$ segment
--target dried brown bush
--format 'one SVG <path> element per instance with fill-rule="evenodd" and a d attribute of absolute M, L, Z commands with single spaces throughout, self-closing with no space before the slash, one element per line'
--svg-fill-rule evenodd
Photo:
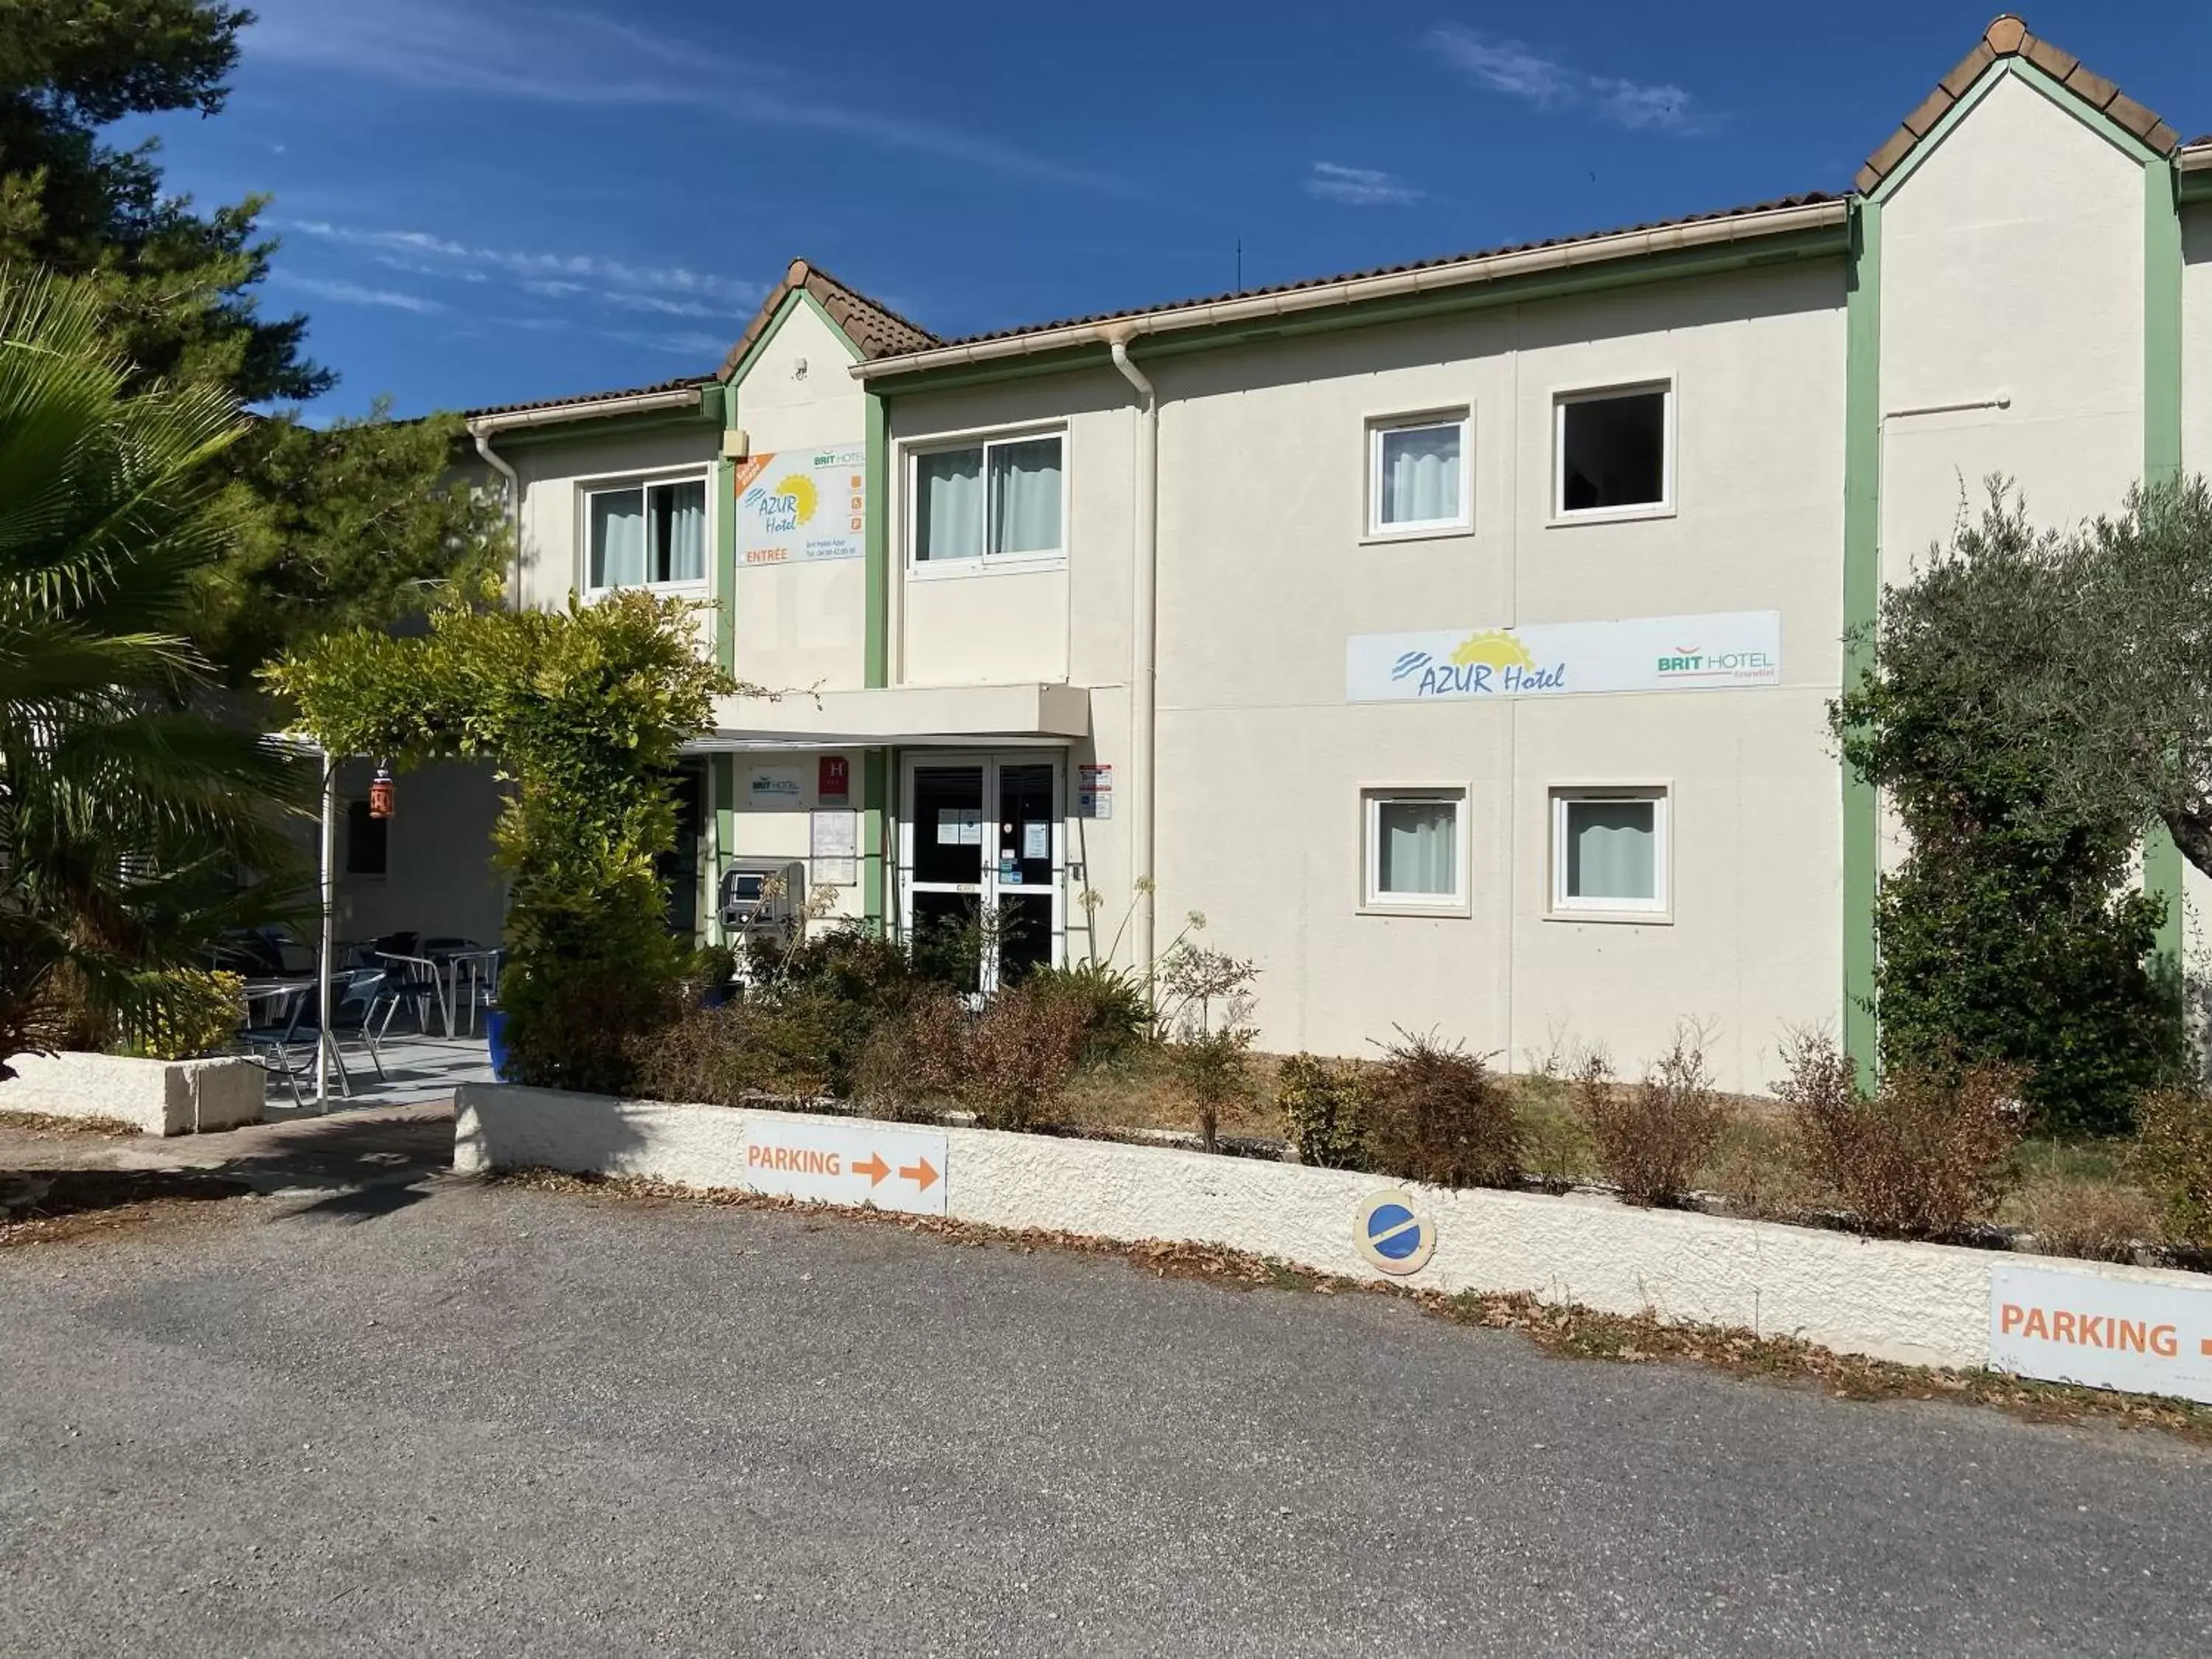
<path fill-rule="evenodd" d="M 1484 1058 L 1403 1030 L 1368 1077 L 1364 1104 L 1366 1137 L 1373 1169 L 1382 1173 L 1443 1187 L 1517 1185 L 1522 1169 L 1518 1123 L 1505 1081 L 1490 1070 Z"/>
<path fill-rule="evenodd" d="M 872 1115 L 890 1118 L 922 1118 L 951 1103 L 972 1111 L 983 1127 L 1011 1130 L 1031 1127 L 1061 1095 L 1074 1071 L 1088 1029 L 1085 1009 L 1070 1000 L 1018 988 L 1001 993 L 980 1012 L 970 1013 L 949 991 L 919 994 L 900 1020 L 882 1029 L 864 1051 L 857 1093 Z"/>
<path fill-rule="evenodd" d="M 2212 1097 L 2200 1092 L 2174 1090 L 2153 1092 L 2143 1098 L 2138 1108 L 2139 1136 L 2136 1163 L 2140 1175 L 2160 1206 L 2166 1232 L 2175 1240 L 2201 1246 L 2212 1246 Z"/>
<path fill-rule="evenodd" d="M 1784 1048 L 1788 1076 L 1774 1087 L 1795 1118 L 1813 1173 L 1833 1188 L 1868 1231 L 1905 1237 L 1942 1237 L 1990 1212 L 2018 1176 L 2009 1158 L 2024 1127 L 2018 1096 L 2022 1073 L 2016 1068 L 1991 1065 L 1932 1072 L 1902 1066 L 1892 1068 L 1871 1098 L 1858 1090 L 1854 1066 L 1826 1036 L 1798 1036 Z"/>
<path fill-rule="evenodd" d="M 1680 1204 L 1720 1143 L 1729 1117 L 1705 1054 L 1705 1034 L 1692 1025 L 1677 1031 L 1668 1052 L 1649 1067 L 1640 1081 L 1627 1085 L 1617 1083 L 1602 1055 L 1584 1060 L 1577 1078 L 1578 1103 L 1601 1170 L 1626 1203 L 1641 1206 Z"/>
<path fill-rule="evenodd" d="M 1778 1112 L 1740 1110 L 1733 1114 L 1698 1180 L 1702 1187 L 1725 1200 L 1729 1213 L 1750 1218 L 1802 1222 L 1816 1212 L 1832 1211 L 1841 1206 L 1838 1196 L 1817 1178 L 1804 1154 L 1794 1121 Z"/>
<path fill-rule="evenodd" d="M 2017 1196 L 2017 1214 L 2032 1236 L 2034 1249 L 2043 1254 L 2120 1262 L 2134 1261 L 2138 1244 L 2157 1244 L 2160 1231 L 2159 1207 L 2153 1199 L 2139 1188 L 2118 1182 L 2042 1177 L 2029 1181 Z"/>

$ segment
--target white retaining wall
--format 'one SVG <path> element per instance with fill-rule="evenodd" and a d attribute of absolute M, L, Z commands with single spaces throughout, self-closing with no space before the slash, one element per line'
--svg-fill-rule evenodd
<path fill-rule="evenodd" d="M 52 1055 L 17 1054 L 7 1061 L 18 1076 L 0 1085 L 0 1109 L 64 1117 L 112 1120 L 131 1124 L 149 1134 L 164 1136 L 229 1128 L 262 1120 L 267 1073 L 250 1058 L 222 1058 L 173 1061 L 68 1051 Z"/>
<path fill-rule="evenodd" d="M 1433 1257 L 1400 1282 L 1438 1291 L 1522 1291 L 1621 1315 L 1652 1310 L 1668 1318 L 1797 1337 L 1834 1350 L 1912 1364 L 1980 1368 L 1990 1361 L 1990 1275 L 1995 1265 L 2035 1261 L 2072 1274 L 2202 1289 L 2202 1276 L 1851 1236 L 1782 1224 L 1629 1207 L 1602 1198 L 1406 1187 L 1436 1231 Z M 1376 1176 L 1170 1149 L 969 1129 L 946 1129 L 945 1214 L 958 1220 L 1109 1237 L 1214 1243 L 1349 1278 L 1382 1279 L 1355 1244 L 1355 1207 L 1392 1182 Z M 699 1188 L 763 1189 L 744 1170 L 744 1143 L 751 1123 L 769 1119 L 781 1130 L 809 1115 L 643 1102 L 493 1085 L 465 1085 L 459 1092 L 455 1169 L 466 1172 L 521 1166 L 641 1176 Z M 851 1118 L 815 1118 L 814 1122 L 849 1129 Z"/>

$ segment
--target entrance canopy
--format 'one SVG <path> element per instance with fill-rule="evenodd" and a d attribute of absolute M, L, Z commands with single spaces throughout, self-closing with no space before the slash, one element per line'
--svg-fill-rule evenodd
<path fill-rule="evenodd" d="M 713 730 L 686 744 L 687 753 L 709 753 L 772 749 L 872 748 L 894 744 L 904 746 L 961 746 L 1045 742 L 1060 744 L 1090 734 L 1089 689 L 1058 683 L 1030 682 L 1000 685 L 907 686 L 716 699 Z"/>

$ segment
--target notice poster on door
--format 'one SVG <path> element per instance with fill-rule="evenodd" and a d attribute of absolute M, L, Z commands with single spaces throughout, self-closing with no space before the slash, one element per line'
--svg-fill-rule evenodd
<path fill-rule="evenodd" d="M 811 814 L 810 854 L 812 882 L 818 884 L 852 885 L 859 881 L 858 814 L 848 809 L 817 810 Z"/>
<path fill-rule="evenodd" d="M 940 808 L 938 813 L 936 840 L 939 846 L 981 846 L 983 838 L 980 808 Z"/>
<path fill-rule="evenodd" d="M 1021 856 L 1024 861 L 1045 860 L 1050 858 L 1050 824 L 1047 822 L 1032 822 L 1023 824 L 1023 846 Z"/>
<path fill-rule="evenodd" d="M 757 454 L 736 464 L 733 483 L 738 556 L 744 565 L 757 566 L 860 558 L 865 555 L 865 447 L 851 447 Z"/>

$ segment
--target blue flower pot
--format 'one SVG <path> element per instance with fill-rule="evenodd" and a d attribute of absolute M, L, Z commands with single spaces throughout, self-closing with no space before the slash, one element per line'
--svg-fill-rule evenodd
<path fill-rule="evenodd" d="M 505 1083 L 511 1080 L 508 1074 L 509 1054 L 507 1040 L 506 1023 L 507 1018 L 504 1009 L 491 1008 L 484 1010 L 484 1025 L 489 1060 L 495 1081 Z"/>

